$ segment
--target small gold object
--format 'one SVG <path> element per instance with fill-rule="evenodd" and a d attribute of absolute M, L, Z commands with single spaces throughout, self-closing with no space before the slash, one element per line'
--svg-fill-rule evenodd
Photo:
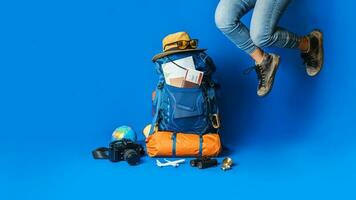
<path fill-rule="evenodd" d="M 231 169 L 233 162 L 231 158 L 229 157 L 227 157 L 223 159 L 222 165 L 221 169 L 225 171 Z"/>

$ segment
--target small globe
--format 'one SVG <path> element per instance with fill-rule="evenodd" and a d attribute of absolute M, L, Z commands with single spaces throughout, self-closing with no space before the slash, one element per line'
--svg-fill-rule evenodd
<path fill-rule="evenodd" d="M 131 141 L 136 142 L 137 138 L 135 131 L 130 127 L 128 126 L 121 126 L 117 128 L 116 128 L 113 133 L 112 136 L 112 141 L 120 140 L 123 139 L 123 138 L 133 140 Z"/>

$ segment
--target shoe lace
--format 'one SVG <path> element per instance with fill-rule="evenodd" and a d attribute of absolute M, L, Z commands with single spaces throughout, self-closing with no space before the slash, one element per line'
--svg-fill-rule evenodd
<path fill-rule="evenodd" d="M 266 83 L 266 74 L 263 66 L 261 65 L 257 65 L 250 67 L 244 70 L 243 74 L 246 75 L 250 73 L 251 73 L 251 71 L 255 70 L 257 75 L 257 78 L 259 81 L 260 86 L 264 87 Z"/>

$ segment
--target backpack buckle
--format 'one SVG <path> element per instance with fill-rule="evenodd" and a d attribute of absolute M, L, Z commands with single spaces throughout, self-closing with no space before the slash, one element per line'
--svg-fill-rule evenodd
<path fill-rule="evenodd" d="M 213 127 L 216 129 L 220 128 L 220 119 L 218 114 L 212 114 L 210 117 L 211 122 Z"/>
<path fill-rule="evenodd" d="M 164 85 L 164 81 L 160 82 L 159 83 L 157 86 L 158 89 L 162 89 Z"/>

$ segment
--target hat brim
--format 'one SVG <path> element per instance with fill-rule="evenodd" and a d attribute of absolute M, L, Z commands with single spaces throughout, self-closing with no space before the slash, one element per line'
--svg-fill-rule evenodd
<path fill-rule="evenodd" d="M 206 49 L 186 49 L 182 50 L 175 50 L 163 52 L 156 55 L 152 58 L 153 63 L 154 62 L 159 59 L 172 54 L 181 53 L 188 52 L 203 51 L 208 50 Z"/>

